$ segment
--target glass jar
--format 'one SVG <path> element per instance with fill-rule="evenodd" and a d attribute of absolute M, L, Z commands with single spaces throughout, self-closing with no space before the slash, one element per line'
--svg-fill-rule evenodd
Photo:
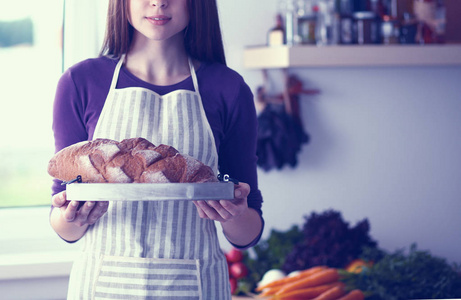
<path fill-rule="evenodd" d="M 354 39 L 353 34 L 353 20 L 352 16 L 353 10 L 353 4 L 352 0 L 339 0 L 338 6 L 339 18 L 339 42 L 342 44 L 352 44 Z"/>
<path fill-rule="evenodd" d="M 335 0 L 318 0 L 318 9 L 316 29 L 316 41 L 317 45 L 333 45 L 338 44 L 339 40 L 339 17 L 336 9 Z"/>
<path fill-rule="evenodd" d="M 403 21 L 401 22 L 400 29 L 399 38 L 400 44 L 415 44 L 416 42 L 416 36 L 418 28 L 417 21 L 412 13 L 406 12 L 403 15 Z"/>
<path fill-rule="evenodd" d="M 317 1 L 311 0 L 301 0 L 297 2 L 297 30 L 299 42 L 303 44 L 315 44 L 316 42 L 317 15 L 318 11 Z"/>
<path fill-rule="evenodd" d="M 296 0 L 281 0 L 279 3 L 279 9 L 280 13 L 284 16 L 285 22 L 285 40 L 287 45 L 295 45 L 299 43 L 298 30 L 297 9 Z"/>
<path fill-rule="evenodd" d="M 380 43 L 380 39 L 379 22 L 378 18 L 376 14 L 370 11 L 362 11 L 353 13 L 354 27 L 354 42 L 358 44 L 375 44 Z"/>
<path fill-rule="evenodd" d="M 395 44 L 399 43 L 399 24 L 397 20 L 390 17 L 391 16 L 385 15 L 382 20 L 380 25 L 381 31 L 382 43 L 387 45 L 390 44 Z"/>

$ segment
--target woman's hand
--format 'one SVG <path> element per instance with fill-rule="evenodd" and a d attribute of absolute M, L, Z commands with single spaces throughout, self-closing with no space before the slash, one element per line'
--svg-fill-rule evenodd
<path fill-rule="evenodd" d="M 80 227 L 87 225 L 92 225 L 102 217 L 107 211 L 109 202 L 105 201 L 101 202 L 94 202 L 90 201 L 82 203 L 78 201 L 67 201 L 66 196 L 66 191 L 57 194 L 52 197 L 52 204 L 55 209 L 59 208 L 61 212 L 62 219 L 68 223 L 70 223 Z"/>
<path fill-rule="evenodd" d="M 221 222 L 224 234 L 229 241 L 235 245 L 246 247 L 260 234 L 263 224 L 260 215 L 253 209 L 248 207 L 247 198 L 250 192 L 250 186 L 247 184 L 242 182 L 234 186 L 234 200 L 221 200 L 217 201 L 213 200 L 209 201 L 194 201 L 200 217 Z"/>
<path fill-rule="evenodd" d="M 243 214 L 248 210 L 247 196 L 248 196 L 250 191 L 250 187 L 248 184 L 240 182 L 239 184 L 234 187 L 234 200 L 223 200 L 215 201 L 217 200 L 203 201 L 193 201 L 196 206 L 200 217 L 206 219 L 214 220 L 223 223 L 237 218 Z"/>

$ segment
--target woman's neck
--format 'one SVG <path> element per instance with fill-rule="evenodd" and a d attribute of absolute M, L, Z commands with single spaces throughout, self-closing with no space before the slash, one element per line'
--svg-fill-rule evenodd
<path fill-rule="evenodd" d="M 126 56 L 125 67 L 133 74 L 144 81 L 157 85 L 171 85 L 182 81 L 191 75 L 188 62 L 188 56 L 181 40 L 175 41 L 154 41 L 142 39 L 138 40 L 135 38 L 129 51 Z"/>

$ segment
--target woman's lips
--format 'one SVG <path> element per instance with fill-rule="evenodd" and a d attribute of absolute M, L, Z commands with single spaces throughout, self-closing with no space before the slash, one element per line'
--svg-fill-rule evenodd
<path fill-rule="evenodd" d="M 151 23 L 155 25 L 164 25 L 170 21 L 171 19 L 172 18 L 167 16 L 161 15 L 158 15 L 154 16 L 146 17 L 147 20 Z"/>

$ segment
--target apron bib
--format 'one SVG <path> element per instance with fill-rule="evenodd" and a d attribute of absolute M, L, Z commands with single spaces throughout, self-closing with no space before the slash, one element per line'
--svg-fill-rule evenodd
<path fill-rule="evenodd" d="M 108 211 L 96 224 L 90 227 L 83 238 L 83 252 L 74 263 L 69 284 L 68 299 L 195 299 L 225 300 L 231 299 L 226 261 L 219 244 L 214 221 L 201 219 L 194 204 L 190 201 L 154 201 L 120 202 L 110 202 Z M 218 158 L 213 134 L 205 114 L 198 88 L 198 84 L 193 64 L 189 61 L 194 91 L 178 90 L 162 96 L 148 89 L 136 87 L 116 89 L 119 73 L 124 60 L 123 55 L 115 68 L 110 89 L 95 130 L 94 138 L 107 138 L 119 141 L 127 138 L 142 137 L 156 145 L 165 144 L 175 147 L 179 152 L 187 154 L 203 162 L 212 168 L 216 176 Z"/>

